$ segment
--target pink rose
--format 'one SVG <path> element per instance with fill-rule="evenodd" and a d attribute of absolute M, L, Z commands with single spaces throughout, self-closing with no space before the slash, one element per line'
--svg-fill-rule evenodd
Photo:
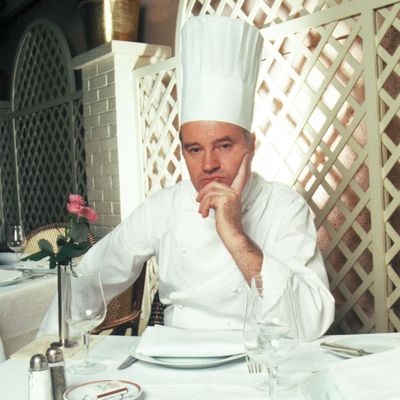
<path fill-rule="evenodd" d="M 87 219 L 89 223 L 92 223 L 96 221 L 98 217 L 97 214 L 92 208 L 88 207 L 82 207 L 78 215 Z"/>
<path fill-rule="evenodd" d="M 83 206 L 77 203 L 68 203 L 66 207 L 68 212 L 72 214 L 80 214 L 83 207 Z"/>
<path fill-rule="evenodd" d="M 70 194 L 69 197 L 68 201 L 69 203 L 73 203 L 81 206 L 85 206 L 86 203 L 84 199 L 81 195 L 74 194 Z"/>

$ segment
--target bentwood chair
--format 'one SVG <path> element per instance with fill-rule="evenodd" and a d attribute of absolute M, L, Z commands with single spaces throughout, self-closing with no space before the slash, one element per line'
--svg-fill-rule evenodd
<path fill-rule="evenodd" d="M 130 327 L 132 330 L 132 335 L 137 335 L 140 319 L 141 307 L 145 274 L 145 267 L 137 281 L 122 293 L 112 299 L 107 306 L 107 313 L 105 319 L 102 324 L 95 328 L 91 333 L 98 334 L 106 330 L 112 330 L 111 335 L 124 335 Z M 45 239 L 51 243 L 56 250 L 58 237 L 62 234 L 65 227 L 65 223 L 54 223 L 42 226 L 30 231 L 27 235 L 27 243 L 25 249 L 25 253 L 32 254 L 40 250 L 38 243 L 40 239 Z M 95 244 L 95 239 L 90 232 L 88 236 L 88 241 L 91 247 Z"/>

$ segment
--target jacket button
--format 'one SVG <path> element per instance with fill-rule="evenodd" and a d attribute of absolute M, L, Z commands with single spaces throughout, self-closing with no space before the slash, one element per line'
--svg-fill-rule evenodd
<path fill-rule="evenodd" d="M 178 307 L 179 309 L 183 310 L 184 309 L 184 305 L 183 304 L 179 304 Z"/>
<path fill-rule="evenodd" d="M 181 248 L 182 253 L 186 253 L 187 252 L 187 248 L 186 247 L 182 247 L 182 250 Z"/>

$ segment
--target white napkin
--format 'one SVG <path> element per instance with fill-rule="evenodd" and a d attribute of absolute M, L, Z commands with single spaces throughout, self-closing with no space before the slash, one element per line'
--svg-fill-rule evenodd
<path fill-rule="evenodd" d="M 400 381 L 399 376 L 400 354 L 400 347 L 396 349 L 367 356 L 351 359 L 337 363 L 332 364 L 329 369 L 337 388 L 344 400 L 400 400 Z"/>
<path fill-rule="evenodd" d="M 49 269 L 49 258 L 51 257 L 46 257 L 42 259 L 37 261 L 28 260 L 19 262 L 18 265 L 18 266 L 23 268 L 26 269 L 41 269 L 46 270 L 44 269 Z"/>
<path fill-rule="evenodd" d="M 212 330 L 186 330 L 158 325 L 154 325 L 146 328 L 136 349 L 136 352 L 144 355 L 151 356 L 178 357 L 206 357 L 225 356 L 244 353 L 245 351 L 242 342 L 242 331 Z"/>
<path fill-rule="evenodd" d="M 0 270 L 0 283 L 7 283 L 15 280 L 21 277 L 23 272 L 11 270 Z"/>

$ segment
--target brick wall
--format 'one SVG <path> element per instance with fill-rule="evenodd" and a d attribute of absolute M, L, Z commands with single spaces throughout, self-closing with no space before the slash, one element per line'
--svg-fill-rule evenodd
<path fill-rule="evenodd" d="M 82 70 L 82 75 L 85 135 L 88 196 L 89 203 L 95 209 L 99 216 L 98 222 L 91 227 L 96 238 L 101 238 L 109 232 L 124 219 L 133 208 L 134 204 L 133 197 L 130 193 L 135 190 L 130 174 L 137 167 L 137 163 L 131 161 L 134 153 L 139 151 L 136 140 L 140 132 L 135 131 L 135 109 L 133 85 L 133 69 L 171 57 L 171 51 L 169 47 L 127 42 L 113 41 L 77 57 L 73 61 L 73 68 Z"/>

